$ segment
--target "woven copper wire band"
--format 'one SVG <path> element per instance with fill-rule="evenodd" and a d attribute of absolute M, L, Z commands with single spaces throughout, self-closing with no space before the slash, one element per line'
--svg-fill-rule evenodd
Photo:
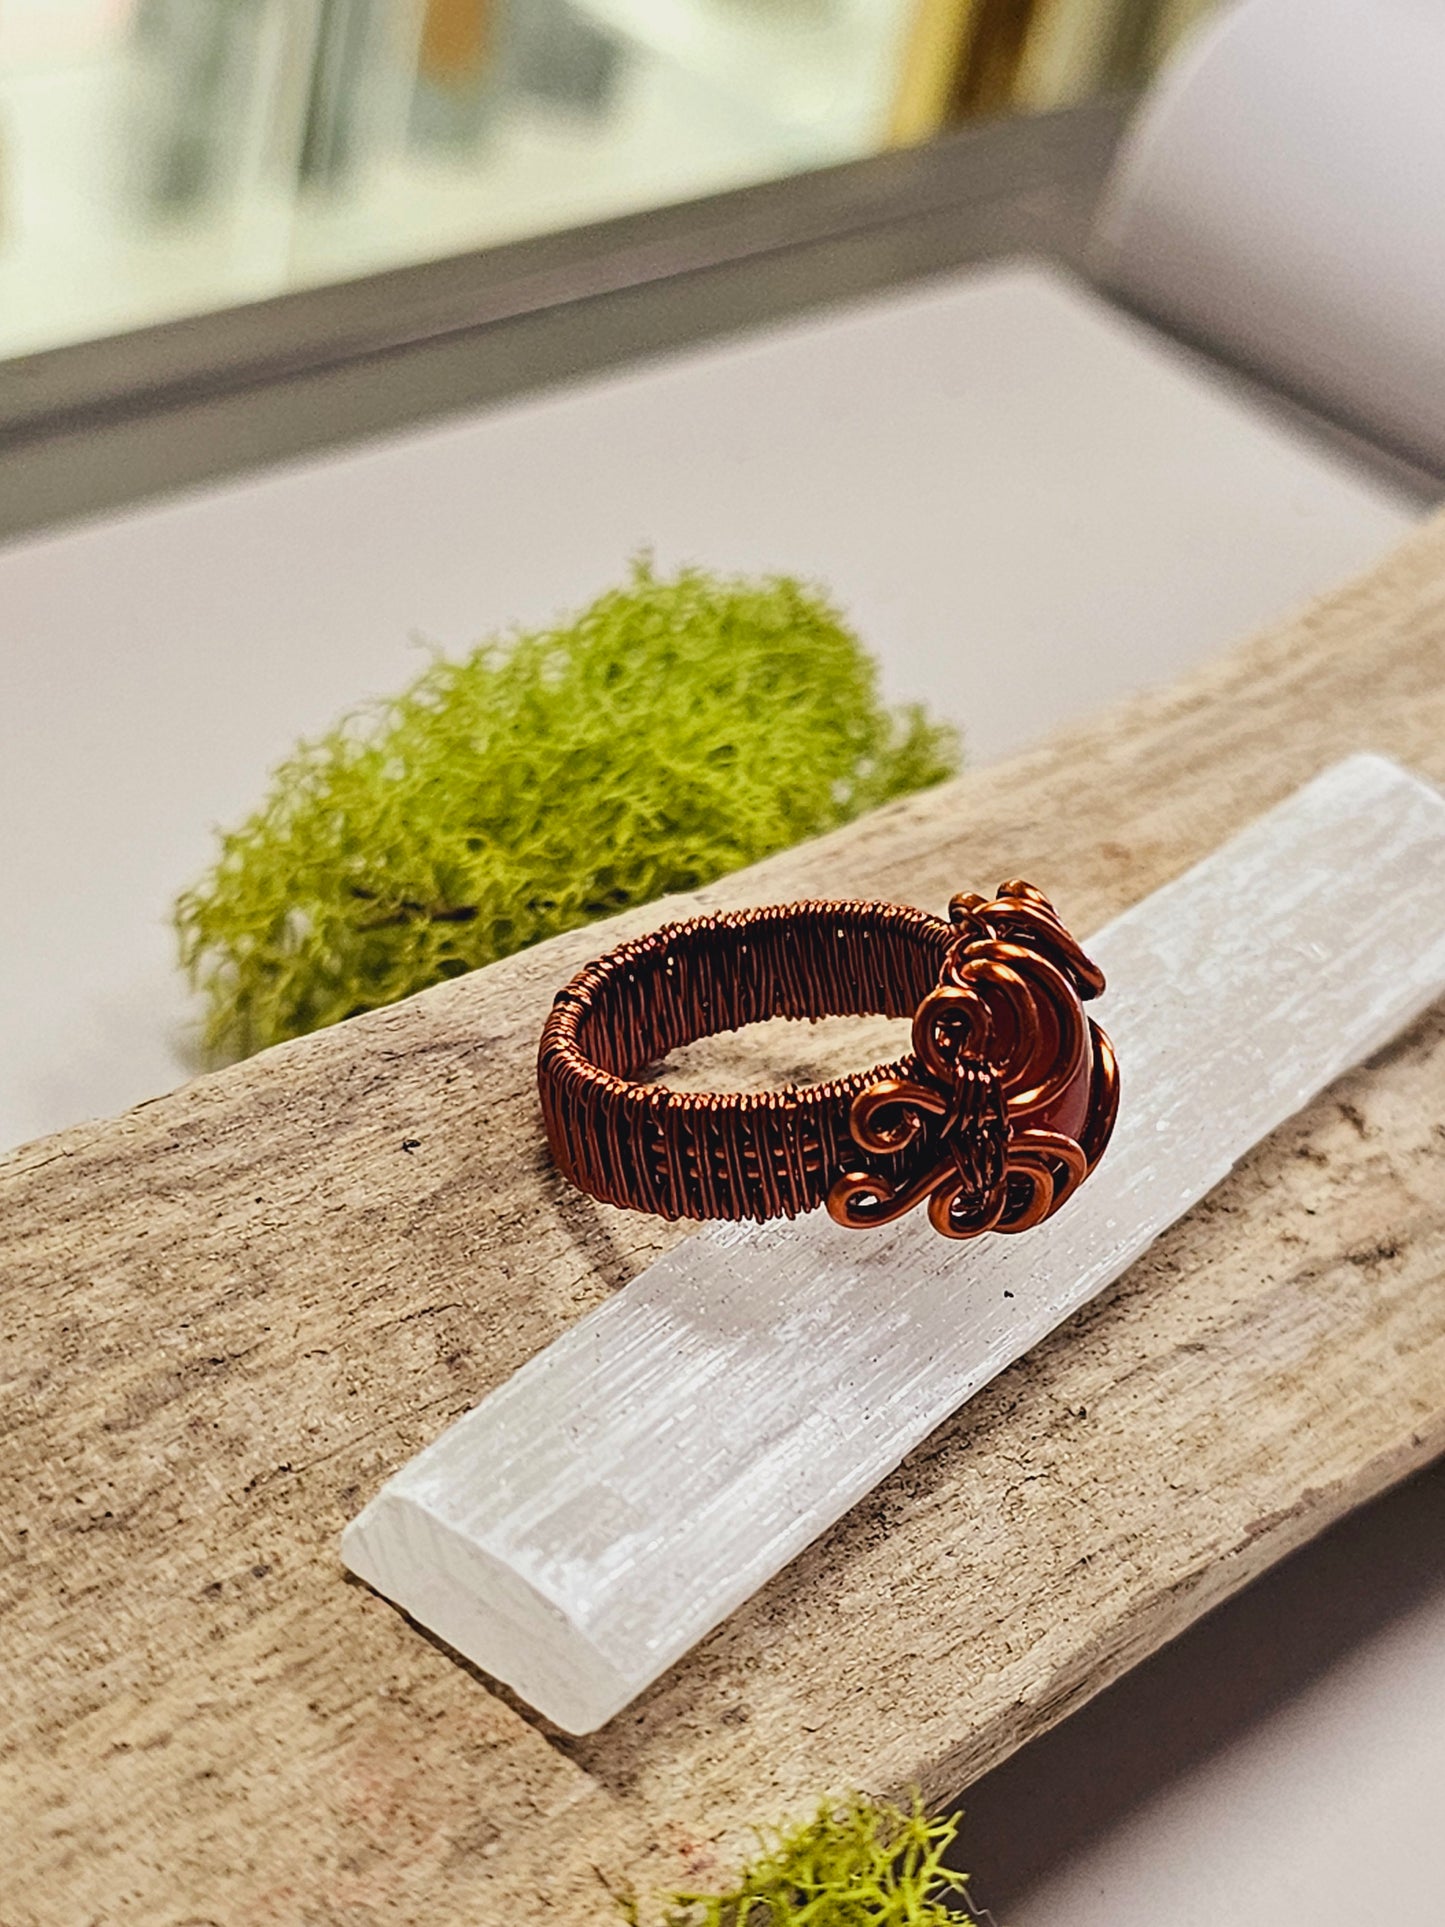
<path fill-rule="evenodd" d="M 909 1018 L 937 983 L 941 965 L 959 935 L 956 926 L 916 909 L 867 901 L 809 902 L 692 918 L 623 945 L 579 973 L 558 995 L 541 1040 L 538 1075 L 546 1134 L 557 1164 L 569 1181 L 601 1200 L 671 1218 L 764 1219 L 805 1213 L 822 1203 L 846 1158 L 857 1156 L 848 1125 L 853 1098 L 881 1078 L 908 1075 L 912 1057 L 813 1086 L 766 1092 L 687 1092 L 636 1080 L 683 1043 L 773 1017 L 876 1014 Z M 886 1171 L 896 1161 L 884 1156 L 873 1162 Z"/>

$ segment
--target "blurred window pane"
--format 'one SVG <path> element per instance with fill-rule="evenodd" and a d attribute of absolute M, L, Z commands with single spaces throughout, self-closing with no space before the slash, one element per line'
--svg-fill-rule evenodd
<path fill-rule="evenodd" d="M 10 356 L 585 223 L 862 156 L 966 113 L 1045 107 L 1078 98 L 1145 68 L 1203 0 L 0 0 L 0 356 Z"/>

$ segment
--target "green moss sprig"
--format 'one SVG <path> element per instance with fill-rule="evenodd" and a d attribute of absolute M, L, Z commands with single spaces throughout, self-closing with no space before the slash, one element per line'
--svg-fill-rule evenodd
<path fill-rule="evenodd" d="M 948 1905 L 948 1896 L 963 1897 L 969 1877 L 943 1864 L 957 1833 L 958 1816 L 929 1817 L 916 1797 L 909 1809 L 857 1796 L 840 1807 L 822 1804 L 813 1820 L 763 1839 L 758 1857 L 725 1893 L 674 1895 L 666 1927 L 971 1927 L 971 1917 Z"/>
<path fill-rule="evenodd" d="M 268 796 L 250 819 L 222 835 L 216 864 L 176 905 L 182 962 L 207 1004 L 206 1044 L 215 1054 L 239 1056 L 384 1004 L 616 910 L 700 885 L 954 773 L 957 737 L 914 706 L 890 712 L 879 699 L 875 664 L 825 596 L 790 579 L 725 580 L 691 568 L 665 579 L 640 562 L 627 581 L 560 626 L 487 643 L 462 660 L 434 659 L 402 693 L 349 715 L 331 733 L 300 745 L 275 771 Z"/>

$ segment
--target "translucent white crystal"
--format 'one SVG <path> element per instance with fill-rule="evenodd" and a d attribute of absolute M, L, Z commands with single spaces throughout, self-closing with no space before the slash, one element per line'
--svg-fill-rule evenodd
<path fill-rule="evenodd" d="M 892 1470 L 943 1418 L 1113 1279 L 1262 1137 L 1445 992 L 1445 797 L 1380 757 L 1356 756 L 1328 771 L 1185 875 L 1124 914 L 1087 945 L 1111 983 L 1100 1013 L 1119 1050 L 1123 1102 L 1114 1141 L 1096 1174 L 1053 1220 L 1025 1236 L 958 1244 L 935 1235 L 922 1216 L 876 1233 L 839 1229 L 823 1212 L 792 1225 L 705 1227 L 532 1360 L 393 1477 L 343 1535 L 348 1567 L 562 1727 L 584 1733 L 605 1722 Z"/>

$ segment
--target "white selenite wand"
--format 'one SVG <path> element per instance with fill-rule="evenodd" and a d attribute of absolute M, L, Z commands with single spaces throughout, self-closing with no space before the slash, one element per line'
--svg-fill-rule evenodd
<path fill-rule="evenodd" d="M 1364 754 L 1341 762 L 1100 932 L 1087 945 L 1110 981 L 1102 1015 L 1117 1047 L 1125 1092 L 1114 1137 L 1097 1171 L 1055 1217 L 1023 1236 L 957 1244 L 937 1236 L 920 1214 L 876 1232 L 842 1229 L 822 1211 L 789 1224 L 705 1226 L 530 1361 L 395 1475 L 344 1532 L 341 1555 L 351 1570 L 570 1733 L 600 1727 L 858 1501 L 961 1404 L 1119 1275 L 1261 1139 L 1445 992 L 1445 796 L 1383 758 Z"/>

